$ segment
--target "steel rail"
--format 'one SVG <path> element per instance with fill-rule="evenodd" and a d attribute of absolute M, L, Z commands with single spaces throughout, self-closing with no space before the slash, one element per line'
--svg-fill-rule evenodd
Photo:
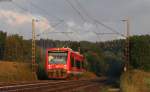
<path fill-rule="evenodd" d="M 55 92 L 55 91 L 67 89 L 69 86 L 69 88 L 73 86 L 73 88 L 76 84 L 77 86 L 77 84 L 73 82 L 74 83 L 70 82 L 66 82 L 68 83 L 60 83 L 48 85 L 39 85 L 35 86 L 23 87 L 19 89 L 9 89 L 11 90 L 7 89 L 7 92 L 13 92 L 24 91 L 28 92 L 31 91 L 32 92 L 37 91 L 41 92 L 39 91 L 45 91 L 43 92 L 47 91 L 44 89 L 48 89 L 48 91 L 53 92 L 54 91 Z M 85 85 L 85 82 L 81 83 L 80 82 L 80 86 Z M 66 85 L 65 87 L 63 86 Z"/>
<path fill-rule="evenodd" d="M 43 84 L 42 80 L 40 84 L 40 82 L 38 83 L 24 84 L 16 85 L 6 86 L 0 87 L 0 91 L 7 92 L 35 92 L 33 91 L 38 92 L 38 91 L 41 92 L 41 91 L 48 92 L 46 91 L 54 92 L 67 89 L 71 89 L 80 87 L 84 87 L 89 86 L 90 83 L 92 86 L 92 81 L 90 80 L 80 80 L 76 81 L 74 80 L 72 81 L 58 81 L 60 82 L 45 81 Z"/>

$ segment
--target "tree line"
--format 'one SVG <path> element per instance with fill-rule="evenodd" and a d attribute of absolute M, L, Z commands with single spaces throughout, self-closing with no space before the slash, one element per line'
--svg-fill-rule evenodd
<path fill-rule="evenodd" d="M 16 34 L 14 35 L 9 35 L 8 37 L 6 32 L 0 32 L 0 60 L 11 61 L 30 62 L 31 60 L 31 42 L 32 41 L 23 39 L 23 37 Z"/>
<path fill-rule="evenodd" d="M 125 45 L 125 41 L 124 39 L 109 41 L 101 42 L 97 42 L 79 41 L 81 42 L 75 41 L 64 41 L 45 39 L 39 39 L 41 40 L 36 40 L 36 62 L 40 63 L 44 63 L 45 59 L 45 50 L 46 48 L 55 47 L 68 47 L 76 51 L 80 50 L 80 52 L 86 56 L 87 65 L 87 69 L 90 71 L 94 72 L 98 75 L 111 75 L 117 76 L 121 74 L 124 63 L 126 63 L 124 53 Z M 31 39 L 27 40 L 17 34 L 13 35 L 9 35 L 5 32 L 0 31 L 0 60 L 7 61 L 29 62 L 31 62 L 32 49 L 32 43 Z M 139 69 L 143 69 L 149 71 L 150 69 L 150 62 L 149 64 L 150 58 L 150 36 L 148 35 L 144 35 L 140 36 L 134 36 L 130 37 L 130 66 L 133 68 Z"/>

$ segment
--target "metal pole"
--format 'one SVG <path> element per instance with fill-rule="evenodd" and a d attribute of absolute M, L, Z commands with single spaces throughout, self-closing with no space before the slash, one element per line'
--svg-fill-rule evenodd
<path fill-rule="evenodd" d="M 126 34 L 125 47 L 125 58 L 126 62 L 124 67 L 124 71 L 128 71 L 126 70 L 129 69 L 130 57 L 130 25 L 129 18 L 128 18 L 125 20 L 122 21 L 126 21 L 126 26 L 127 30 L 126 28 Z"/>
<path fill-rule="evenodd" d="M 129 70 L 130 57 L 130 29 L 129 18 L 127 18 L 127 40 L 126 38 L 127 42 L 126 45 L 127 43 L 127 67 Z"/>
<path fill-rule="evenodd" d="M 36 20 L 32 19 L 32 70 L 35 74 L 36 70 L 35 72 L 35 56 L 36 58 L 35 53 L 36 53 L 35 50 L 36 52 L 35 47 L 35 21 Z"/>

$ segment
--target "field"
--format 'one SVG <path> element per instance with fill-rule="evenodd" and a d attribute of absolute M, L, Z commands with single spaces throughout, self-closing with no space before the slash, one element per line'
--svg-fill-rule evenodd
<path fill-rule="evenodd" d="M 24 63 L 12 62 L 0 61 L 0 82 L 4 82 L 19 81 L 25 81 L 36 80 L 35 76 L 32 74 L 31 69 L 29 65 L 29 64 Z"/>
<path fill-rule="evenodd" d="M 122 92 L 150 92 L 150 72 L 146 72 L 139 70 L 134 70 L 127 72 L 122 75 L 121 80 L 121 88 Z"/>

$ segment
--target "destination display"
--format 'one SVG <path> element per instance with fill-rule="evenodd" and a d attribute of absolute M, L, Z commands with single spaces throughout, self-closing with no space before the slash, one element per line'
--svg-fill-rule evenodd
<path fill-rule="evenodd" d="M 54 52 L 56 53 L 52 52 L 49 52 L 48 54 L 49 64 L 66 64 L 67 56 L 67 52 Z"/>

